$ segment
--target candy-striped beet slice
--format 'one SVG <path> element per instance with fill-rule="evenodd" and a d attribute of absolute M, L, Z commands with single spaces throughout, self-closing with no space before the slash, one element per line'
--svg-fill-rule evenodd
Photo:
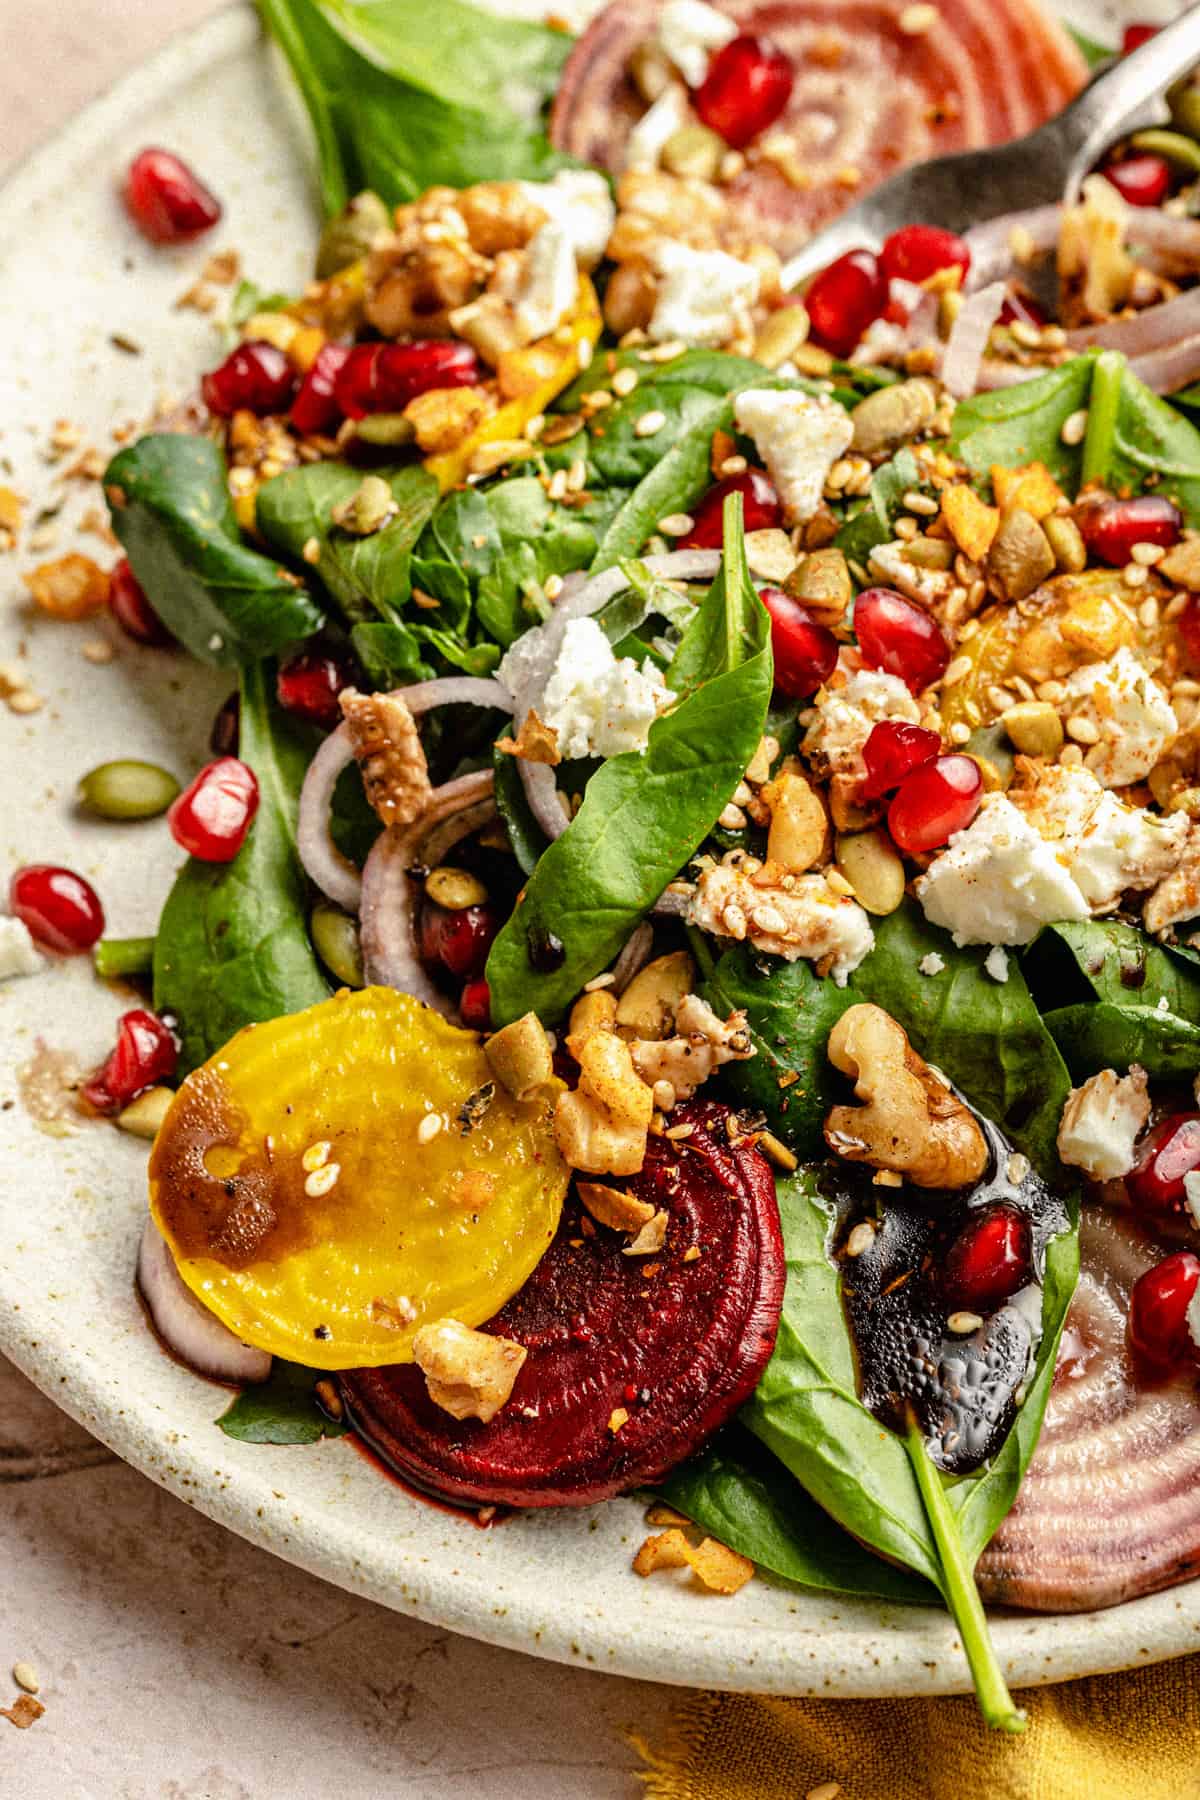
<path fill-rule="evenodd" d="M 782 1303 L 785 1269 L 773 1175 L 751 1140 L 730 1144 L 727 1107 L 697 1101 L 672 1113 L 672 1124 L 693 1127 L 684 1139 L 650 1138 L 645 1169 L 627 1184 L 633 1193 L 669 1213 L 665 1244 L 651 1256 L 626 1256 L 629 1238 L 591 1222 L 571 1196 L 553 1245 L 519 1294 L 483 1329 L 523 1343 L 529 1351 L 509 1401 L 492 1422 L 457 1421 L 430 1401 L 421 1372 L 413 1364 L 360 1370 L 341 1377 L 342 1395 L 357 1430 L 404 1479 L 453 1501 L 524 1506 L 585 1505 L 657 1480 L 694 1450 L 748 1398 L 772 1352 Z"/>

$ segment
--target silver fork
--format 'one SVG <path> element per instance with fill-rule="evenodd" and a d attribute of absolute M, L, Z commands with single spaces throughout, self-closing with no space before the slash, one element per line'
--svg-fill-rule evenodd
<path fill-rule="evenodd" d="M 1169 116 L 1164 91 L 1200 61 L 1200 7 L 1197 3 L 1128 56 L 1098 75 L 1063 111 L 1039 129 L 998 148 L 954 154 L 912 166 L 882 184 L 819 233 L 783 266 L 783 288 L 790 289 L 852 248 L 876 250 L 893 230 L 910 223 L 934 224 L 958 232 L 992 218 L 1064 199 L 1071 204 L 1083 179 L 1115 141 L 1130 132 L 1165 122 Z"/>

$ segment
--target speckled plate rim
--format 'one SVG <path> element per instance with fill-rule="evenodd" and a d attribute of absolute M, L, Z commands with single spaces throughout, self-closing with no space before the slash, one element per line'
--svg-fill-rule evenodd
<path fill-rule="evenodd" d="M 766 1692 L 851 1697 L 964 1691 L 970 1684 L 953 1625 L 938 1612 L 806 1592 L 758 1579 L 733 1600 L 714 1600 L 669 1581 L 638 1582 L 628 1570 L 630 1550 L 642 1534 L 641 1509 L 627 1501 L 579 1514 L 526 1515 L 483 1533 L 399 1493 L 343 1441 L 295 1451 L 234 1444 L 210 1423 L 220 1404 L 214 1390 L 165 1360 L 145 1328 L 128 1281 L 144 1203 L 141 1152 L 103 1129 L 87 1137 L 69 1174 L 99 1183 L 106 1197 L 102 1220 L 78 1247 L 59 1147 L 37 1138 L 7 1111 L 0 1141 L 0 1348 L 67 1412 L 147 1476 L 228 1528 L 308 1571 L 431 1623 L 558 1661 L 660 1681 Z M 13 222 L 167 96 L 186 104 L 189 83 L 262 55 L 254 16 L 239 6 L 191 31 L 134 71 L 22 164 L 0 189 L 0 246 Z M 1103 1613 L 1054 1617 L 996 1615 L 993 1633 L 1010 1678 L 1017 1686 L 1044 1683 L 1164 1659 L 1196 1647 L 1200 1630 L 1200 1582 Z M 80 970 L 61 970 L 29 1016 L 66 1018 L 88 989 Z M 50 1243 L 27 1237 L 29 1189 L 40 1174 Z M 88 999 L 91 1016 L 118 1010 Z M 0 1050 L 11 1013 L 0 1014 Z"/>

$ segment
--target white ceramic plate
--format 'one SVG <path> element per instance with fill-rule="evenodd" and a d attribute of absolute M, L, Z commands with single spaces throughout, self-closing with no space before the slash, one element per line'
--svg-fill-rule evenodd
<path fill-rule="evenodd" d="M 18 1074 L 40 1039 L 94 1064 L 109 1047 L 114 1018 L 131 1000 L 94 981 L 86 957 L 0 989 L 0 1346 L 70 1414 L 153 1479 L 243 1536 L 336 1583 L 439 1625 L 558 1660 L 677 1683 L 836 1696 L 958 1691 L 969 1685 L 954 1628 L 940 1612 L 837 1599 L 758 1578 L 733 1599 L 714 1599 L 669 1578 L 639 1581 L 629 1563 L 645 1527 L 635 1503 L 516 1517 L 488 1532 L 407 1497 L 343 1441 L 282 1450 L 234 1443 L 213 1426 L 227 1396 L 168 1361 L 146 1327 L 131 1282 L 144 1208 L 145 1147 L 98 1123 L 57 1139 L 37 1130 L 18 1099 Z M 67 487 L 55 556 L 76 545 L 69 524 L 96 499 L 45 459 L 55 422 L 76 423 L 89 443 L 107 446 L 113 426 L 142 418 L 161 391 L 185 392 L 216 352 L 212 321 L 172 306 L 215 246 L 238 246 L 248 274 L 273 288 L 298 286 L 309 269 L 315 223 L 296 123 L 248 12 L 232 11 L 178 42 L 94 106 L 17 174 L 0 197 L 0 422 L 0 479 L 42 502 Z M 35 860 L 62 861 L 88 875 L 102 893 L 114 934 L 151 932 L 178 857 L 162 821 L 116 828 L 83 821 L 71 804 L 75 777 L 105 757 L 142 755 L 187 776 L 204 758 L 207 727 L 231 681 L 169 654 L 139 650 L 106 626 L 55 625 L 22 606 L 17 572 L 39 558 L 27 552 L 5 560 L 7 599 L 0 615 L 0 661 L 20 654 L 46 707 L 27 719 L 0 708 L 0 871 Z M 1099 1615 L 996 1618 L 995 1640 L 1014 1684 L 1046 1682 L 1169 1656 L 1196 1646 L 1200 1632 L 1200 1583 Z M 167 253 L 147 247 L 126 223 L 115 197 L 115 175 L 146 142 L 166 143 L 194 162 L 226 202 L 226 218 L 210 247 Z M 118 652 L 106 667 L 85 660 L 82 646 L 104 636 Z M 144 346 L 136 357 L 112 347 L 114 330 Z M 76 546 L 109 557 L 93 537 Z"/>

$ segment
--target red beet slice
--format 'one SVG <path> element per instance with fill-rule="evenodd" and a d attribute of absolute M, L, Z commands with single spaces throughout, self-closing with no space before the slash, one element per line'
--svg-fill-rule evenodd
<path fill-rule="evenodd" d="M 1088 1205 L 1081 1228 L 1082 1277 L 1069 1312 L 1043 1433 L 1014 1506 L 977 1565 L 978 1586 L 985 1601 L 1047 1612 L 1080 1611 L 1114 1605 L 1191 1578 L 1200 1571 L 1200 1394 L 1194 1372 L 1156 1383 L 1132 1363 L 1125 1341 L 1130 1292 L 1137 1278 L 1165 1254 L 1130 1214 Z"/>
<path fill-rule="evenodd" d="M 407 1480 L 457 1502 L 526 1506 L 586 1505 L 658 1479 L 702 1444 L 751 1394 L 773 1349 L 783 1297 L 785 1267 L 773 1174 L 751 1141 L 731 1146 L 726 1129 L 730 1110 L 716 1102 L 694 1102 L 673 1112 L 671 1122 L 694 1128 L 684 1139 L 651 1138 L 643 1173 L 627 1182 L 631 1192 L 670 1214 L 663 1250 L 650 1256 L 625 1257 L 629 1238 L 591 1222 L 571 1195 L 557 1236 L 525 1287 L 483 1329 L 525 1344 L 529 1351 L 510 1400 L 492 1422 L 457 1421 L 430 1401 L 420 1369 L 409 1365 L 354 1371 L 340 1378 L 343 1396 L 358 1432 Z M 609 1423 L 623 1412 L 629 1416 L 616 1431 Z"/>
<path fill-rule="evenodd" d="M 790 101 L 769 135 L 790 137 L 808 185 L 794 187 L 772 162 L 753 163 L 726 189 L 748 237 L 770 242 L 785 255 L 797 249 L 811 233 L 880 181 L 913 162 L 959 150 L 998 144 L 1035 127 L 1060 110 L 1086 80 L 1086 66 L 1063 30 L 1029 0 L 942 0 L 934 29 L 916 36 L 900 31 L 901 6 L 881 7 L 868 0 L 727 0 L 720 8 L 737 22 L 739 31 L 768 38 L 790 58 L 797 72 Z M 654 33 L 662 0 L 613 0 L 585 32 L 567 63 L 552 113 L 551 134 L 557 147 L 617 173 L 625 167 L 627 136 L 646 108 L 628 74 L 631 52 Z M 845 171 L 852 167 L 860 180 L 848 186 Z"/>

